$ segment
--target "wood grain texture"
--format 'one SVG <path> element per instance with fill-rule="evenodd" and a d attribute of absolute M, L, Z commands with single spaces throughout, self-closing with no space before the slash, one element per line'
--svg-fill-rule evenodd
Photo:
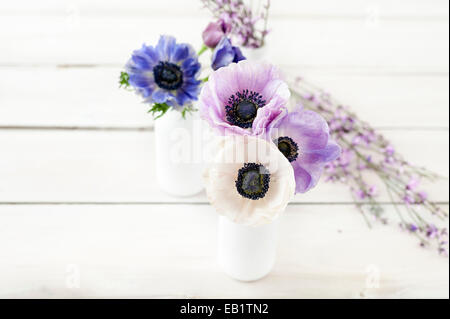
<path fill-rule="evenodd" d="M 271 9 L 270 13 L 272 18 L 286 17 L 313 18 L 362 19 L 375 15 L 385 18 L 408 19 L 441 18 L 448 18 L 449 1 L 441 0 L 424 1 L 420 0 L 410 0 L 406 3 L 402 1 L 376 0 L 346 0 L 344 4 L 331 0 L 318 0 L 309 2 L 288 0 L 271 1 Z M 128 0 L 125 6 L 122 0 L 111 0 L 106 2 L 101 0 L 42 0 L 38 2 L 27 0 L 18 0 L 2 3 L 1 15 L 22 15 L 26 14 L 53 15 L 68 15 L 76 13 L 91 16 L 143 16 L 150 17 L 163 15 L 180 16 L 208 16 L 208 11 L 199 9 L 203 6 L 199 0 L 176 0 L 154 1 Z M 246 0 L 245 2 L 255 5 L 262 1 L 254 0 Z"/>
<path fill-rule="evenodd" d="M 117 89 L 117 75 L 133 49 L 156 41 L 162 31 L 199 48 L 201 41 L 200 33 L 210 20 L 209 12 L 200 9 L 200 0 L 130 1 L 70 0 L 2 1 L 0 10 L 0 298 L 87 298 L 91 297 L 210 298 L 449 298 L 449 261 L 432 250 L 419 248 L 416 238 L 399 230 L 390 198 L 380 197 L 391 225 L 368 229 L 346 189 L 339 185 L 323 183 L 306 195 L 296 197 L 282 217 L 278 258 L 273 272 L 266 279 L 253 283 L 241 283 L 226 277 L 215 263 L 216 214 L 203 193 L 189 198 L 172 197 L 160 191 L 155 182 L 152 122 L 145 112 L 147 107 L 133 94 Z M 448 1 L 330 0 L 307 1 L 277 0 L 272 2 L 267 58 L 287 72 L 288 76 L 301 75 L 327 89 L 381 131 L 408 160 L 437 172 L 447 178 L 428 187 L 432 200 L 443 203 L 442 208 L 448 212 L 449 190 L 449 107 L 449 56 Z M 369 288 L 367 281 L 379 275 L 379 288 Z M 79 287 L 71 286 L 79 273 Z M 448 227 L 447 221 L 432 221 Z"/>
<path fill-rule="evenodd" d="M 121 67 L 67 68 L 40 68 L 13 67 L 0 69 L 0 126 L 28 126 L 87 127 L 110 127 L 143 128 L 153 126 L 153 120 L 146 112 L 149 107 L 141 102 L 141 98 L 130 92 L 118 88 L 118 77 Z M 369 74 L 362 72 L 348 72 L 323 68 L 312 68 L 296 67 L 283 69 L 287 78 L 300 75 L 326 89 L 366 120 L 376 127 L 415 128 L 448 128 L 449 104 L 449 76 Z M 421 90 L 411 90 L 419 86 Z M 23 85 L 25 78 L 28 85 Z"/>
<path fill-rule="evenodd" d="M 12 130 L 0 132 L 0 145 L 2 145 L 2 155 L 0 159 L 0 202 L 7 202 L 145 202 L 207 202 L 204 193 L 188 198 L 178 198 L 167 195 L 159 190 L 155 180 L 154 153 L 154 139 L 153 132 L 67 131 L 35 131 Z M 392 140 L 397 149 L 407 158 L 412 158 L 415 162 L 439 173 L 447 178 L 428 186 L 432 200 L 448 202 L 448 181 L 449 137 L 447 131 L 426 131 L 387 131 L 385 135 Z M 320 203 L 335 202 L 352 202 L 351 196 L 346 188 L 338 184 L 323 183 L 306 194 L 296 196 L 295 201 Z M 386 194 L 378 199 L 382 201 L 390 201 Z"/>
<path fill-rule="evenodd" d="M 437 72 L 448 72 L 449 37 L 448 20 L 431 20 L 420 23 L 413 21 L 381 20 L 374 25 L 368 24 L 363 20 L 303 20 L 294 18 L 272 19 L 271 26 L 273 30 L 267 40 L 268 56 L 274 64 L 292 65 L 326 66 L 369 67 L 374 68 L 385 66 L 398 71 Z M 91 17 L 79 16 L 73 19 L 65 17 L 51 16 L 8 16 L 0 19 L 0 30 L 9 30 L 0 32 L 0 65 L 13 65 L 22 64 L 31 65 L 116 64 L 123 65 L 127 60 L 132 50 L 141 46 L 143 42 L 155 43 L 163 29 L 165 34 L 173 34 L 179 41 L 192 43 L 198 49 L 201 44 L 200 33 L 209 21 L 208 17 L 201 18 L 181 17 Z"/>
<path fill-rule="evenodd" d="M 415 238 L 398 230 L 396 225 L 379 226 L 370 231 L 352 206 L 290 206 L 281 220 L 278 258 L 273 272 L 265 279 L 252 283 L 243 283 L 232 280 L 222 273 L 215 261 L 216 229 L 216 214 L 210 206 L 186 206 L 145 205 L 137 206 L 17 206 L 2 207 L 0 217 L 0 297 L 54 298 L 58 297 L 73 298 L 99 297 L 152 298 L 327 298 L 408 298 L 427 297 L 448 298 L 449 260 L 437 255 L 436 251 L 419 248 Z M 371 276 L 379 279 L 379 288 L 371 288 L 367 284 Z M 79 288 L 76 278 L 79 273 Z"/>

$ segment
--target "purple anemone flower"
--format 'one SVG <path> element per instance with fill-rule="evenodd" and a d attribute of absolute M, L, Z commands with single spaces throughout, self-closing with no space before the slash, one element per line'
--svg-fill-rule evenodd
<path fill-rule="evenodd" d="M 175 37 L 167 36 L 161 36 L 158 43 L 155 47 L 143 44 L 142 48 L 134 51 L 131 58 L 126 65 L 126 70 L 129 75 L 129 82 L 144 99 L 145 103 L 165 103 L 170 106 L 177 107 L 190 103 L 198 98 L 201 81 L 197 80 L 196 77 L 200 70 L 200 64 L 198 61 L 196 52 L 191 45 L 182 43 L 176 43 Z"/>
<path fill-rule="evenodd" d="M 335 142 L 330 139 L 329 129 L 326 120 L 318 114 L 309 110 L 305 110 L 299 105 L 294 111 L 279 117 L 269 125 L 267 134 L 266 136 L 271 139 L 290 162 L 294 170 L 296 182 L 296 193 L 305 193 L 316 185 L 320 178 L 326 164 L 338 158 L 341 152 L 340 148 Z"/>
<path fill-rule="evenodd" d="M 241 51 L 238 47 L 232 46 L 231 42 L 227 37 L 223 37 L 220 41 L 216 47 L 213 52 L 212 59 L 212 64 L 211 66 L 214 71 L 218 69 L 226 66 L 232 63 L 236 63 L 242 60 L 247 59 L 243 55 Z"/>
<path fill-rule="evenodd" d="M 212 73 L 202 89 L 199 100 L 199 108 L 201 117 L 208 122 L 211 127 L 217 130 L 219 134 L 257 135 L 261 132 L 280 115 L 284 114 L 284 106 L 288 102 L 290 94 L 287 84 L 281 78 L 278 69 L 269 64 L 245 60 L 238 63 L 233 63 Z"/>
<path fill-rule="evenodd" d="M 203 40 L 205 45 L 211 48 L 215 48 L 222 38 L 231 32 L 232 27 L 231 24 L 222 19 L 217 20 L 219 21 L 209 23 L 208 25 L 203 32 L 202 35 Z"/>

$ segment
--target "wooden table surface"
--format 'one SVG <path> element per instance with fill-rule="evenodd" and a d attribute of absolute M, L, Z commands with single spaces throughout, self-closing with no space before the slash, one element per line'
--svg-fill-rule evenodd
<path fill-rule="evenodd" d="M 196 0 L 137 1 L 63 0 L 15 0 L 0 3 L 0 298 L 112 297 L 181 298 L 263 297 L 272 298 L 386 298 L 449 297 L 449 260 L 433 250 L 420 248 L 412 235 L 400 231 L 395 222 L 369 230 L 343 186 L 322 183 L 308 194 L 296 197 L 281 220 L 281 235 L 278 259 L 272 274 L 254 284 L 233 281 L 221 272 L 215 261 L 217 216 L 203 193 L 190 198 L 175 198 L 160 192 L 155 184 L 153 122 L 139 98 L 117 88 L 117 76 L 132 51 L 144 42 L 154 43 L 160 34 L 173 34 L 180 40 L 201 47 L 200 33 L 211 18 Z M 412 162 L 438 172 L 447 178 L 430 187 L 432 199 L 449 211 L 449 3 L 445 0 L 422 0 L 400 1 L 376 0 L 312 1 L 272 0 L 268 56 L 288 74 L 300 75 L 327 89 L 381 131 Z M 380 197 L 387 215 L 394 217 L 394 207 L 388 198 Z"/>

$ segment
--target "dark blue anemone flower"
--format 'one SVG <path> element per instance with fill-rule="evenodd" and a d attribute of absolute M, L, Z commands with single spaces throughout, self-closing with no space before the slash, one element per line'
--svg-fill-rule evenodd
<path fill-rule="evenodd" d="M 134 51 L 131 58 L 126 65 L 126 70 L 129 75 L 129 82 L 145 100 L 145 102 L 162 104 L 163 103 L 173 107 L 179 107 L 188 104 L 197 99 L 199 93 L 201 81 L 197 80 L 196 77 L 200 70 L 200 64 L 196 53 L 191 45 L 183 43 L 176 43 L 176 39 L 171 36 L 161 36 L 156 46 L 148 46 L 144 44 L 142 48 Z"/>
<path fill-rule="evenodd" d="M 233 62 L 236 63 L 242 60 L 247 59 L 243 55 L 241 51 L 238 47 L 232 46 L 231 42 L 227 37 L 223 37 L 216 47 L 213 53 L 212 59 L 212 63 L 211 67 L 215 70 L 228 65 Z"/>

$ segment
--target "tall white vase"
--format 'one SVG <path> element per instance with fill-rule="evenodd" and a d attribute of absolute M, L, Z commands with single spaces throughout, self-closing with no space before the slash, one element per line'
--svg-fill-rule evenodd
<path fill-rule="evenodd" d="M 266 225 L 258 226 L 254 227 L 237 224 L 229 220 L 227 217 L 219 216 L 218 229 L 218 263 L 226 274 L 235 279 L 243 281 L 254 281 L 265 277 L 272 269 L 276 259 L 277 244 L 278 236 L 278 220 Z"/>
<path fill-rule="evenodd" d="M 202 158 L 199 154 L 198 143 L 201 142 L 201 133 L 197 131 L 201 128 L 201 121 L 198 116 L 198 112 L 188 113 L 184 119 L 180 112 L 175 110 L 169 110 L 162 117 L 155 120 L 154 128 L 155 132 L 156 171 L 157 183 L 162 190 L 171 195 L 178 196 L 191 196 L 196 194 L 203 190 L 203 184 L 202 175 L 204 166 Z"/>

